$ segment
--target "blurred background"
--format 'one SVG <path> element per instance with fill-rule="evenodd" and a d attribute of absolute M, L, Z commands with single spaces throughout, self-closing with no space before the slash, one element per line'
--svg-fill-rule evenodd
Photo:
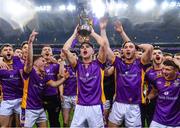
<path fill-rule="evenodd" d="M 107 28 L 108 39 L 109 39 L 112 48 L 116 48 L 120 47 L 123 42 L 117 32 L 113 28 L 113 24 L 114 20 L 119 19 L 122 23 L 125 30 L 131 40 L 137 43 L 150 43 L 162 47 L 164 51 L 174 53 L 180 52 L 180 0 L 0 0 L 0 45 L 7 43 L 12 43 L 15 47 L 19 47 L 23 41 L 27 40 L 32 30 L 34 29 L 39 32 L 38 36 L 35 43 L 35 53 L 39 53 L 41 46 L 48 43 L 52 46 L 55 54 L 58 54 L 60 49 L 67 39 L 70 37 L 79 21 L 79 8 L 84 7 L 86 11 L 93 19 L 93 25 L 96 32 L 99 33 L 99 27 L 98 23 L 99 19 L 105 15 L 109 18 L 109 22 Z"/>

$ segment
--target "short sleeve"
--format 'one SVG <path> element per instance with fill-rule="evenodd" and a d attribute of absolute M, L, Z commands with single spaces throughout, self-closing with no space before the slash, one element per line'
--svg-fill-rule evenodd
<path fill-rule="evenodd" d="M 118 67 L 118 66 L 122 61 L 122 59 L 116 56 L 114 61 L 112 65 L 112 66 L 117 67 Z"/>
<path fill-rule="evenodd" d="M 105 68 L 105 63 L 101 63 L 98 59 L 95 60 L 96 62 L 101 68 L 102 69 L 104 70 Z"/>

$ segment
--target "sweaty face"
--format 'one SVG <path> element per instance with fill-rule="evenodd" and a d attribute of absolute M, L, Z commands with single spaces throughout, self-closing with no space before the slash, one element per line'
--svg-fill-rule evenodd
<path fill-rule="evenodd" d="M 135 45 L 132 43 L 130 42 L 125 44 L 123 49 L 124 55 L 127 60 L 130 60 L 134 58 L 135 56 L 136 48 L 135 50 Z"/>
<path fill-rule="evenodd" d="M 1 54 L 6 61 L 10 61 L 11 60 L 14 53 L 13 52 L 13 48 L 8 46 L 9 47 L 4 47 L 1 52 Z"/>
<path fill-rule="evenodd" d="M 163 54 L 161 50 L 153 50 L 152 57 L 153 62 L 156 64 L 161 64 L 163 61 Z"/>
<path fill-rule="evenodd" d="M 44 47 L 42 50 L 41 55 L 45 58 L 47 58 L 53 55 L 52 52 L 52 51 L 51 47 Z"/>
<path fill-rule="evenodd" d="M 20 57 L 18 58 L 22 58 L 22 50 L 18 49 L 16 49 L 14 53 L 14 55 Z"/>
<path fill-rule="evenodd" d="M 174 67 L 170 66 L 167 66 L 163 65 L 163 71 L 162 69 L 163 74 L 166 79 L 170 79 L 174 78 L 174 77 L 176 74 L 176 69 L 175 71 Z"/>
<path fill-rule="evenodd" d="M 80 49 L 80 53 L 82 57 L 82 58 L 87 59 L 85 58 L 89 58 L 93 55 L 94 51 L 92 47 L 88 44 L 87 45 L 86 43 L 82 45 Z"/>

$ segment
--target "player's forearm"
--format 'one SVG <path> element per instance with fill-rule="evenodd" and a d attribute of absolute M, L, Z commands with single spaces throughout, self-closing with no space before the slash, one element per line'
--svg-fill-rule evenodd
<path fill-rule="evenodd" d="M 64 63 L 66 62 L 62 61 L 61 61 L 59 65 L 59 76 L 61 76 L 64 72 L 65 67 L 64 69 Z"/>
<path fill-rule="evenodd" d="M 157 90 L 156 89 L 152 89 L 148 95 L 147 98 L 150 100 L 155 98 L 158 94 Z"/>
<path fill-rule="evenodd" d="M 144 52 L 143 53 L 142 58 L 141 58 L 144 64 L 145 64 L 149 63 L 152 57 L 151 58 L 153 50 L 153 46 L 149 44 L 141 44 L 137 46 L 141 49 L 143 49 Z"/>
<path fill-rule="evenodd" d="M 75 55 L 74 57 L 73 54 L 68 50 L 62 49 L 62 51 L 64 55 L 67 59 L 69 63 L 70 63 L 72 67 L 76 67 L 75 66 L 77 62 Z"/>
<path fill-rule="evenodd" d="M 59 88 L 60 95 L 63 95 L 63 85 L 60 85 Z"/>
<path fill-rule="evenodd" d="M 118 32 L 122 38 L 124 42 L 125 43 L 131 41 L 129 37 L 127 35 L 124 30 L 122 32 Z"/>
<path fill-rule="evenodd" d="M 52 79 L 49 83 L 48 81 L 48 85 L 49 85 L 53 87 L 57 87 L 63 84 L 66 79 L 64 77 L 56 81 L 52 81 Z"/>
<path fill-rule="evenodd" d="M 111 76 L 114 72 L 114 67 L 109 67 L 111 68 L 106 68 L 105 71 L 105 76 Z"/>
<path fill-rule="evenodd" d="M 109 41 L 107 37 L 106 30 L 105 29 L 101 29 L 101 35 L 104 39 L 106 41 L 107 49 L 106 48 L 107 52 L 107 59 L 111 61 L 112 63 L 112 58 L 114 58 L 114 54 L 110 47 Z"/>
<path fill-rule="evenodd" d="M 77 36 L 73 33 L 71 37 L 67 40 L 63 47 L 63 49 L 67 49 L 66 50 L 70 49 L 73 41 L 76 37 Z"/>
<path fill-rule="evenodd" d="M 107 44 L 103 38 L 99 35 L 97 33 L 93 32 L 91 35 L 97 42 L 102 48 L 105 44 L 107 47 Z"/>
<path fill-rule="evenodd" d="M 28 41 L 28 53 L 25 64 L 25 72 L 27 72 L 27 73 L 31 71 L 33 66 L 33 49 L 32 42 L 30 41 Z"/>
<path fill-rule="evenodd" d="M 103 37 L 103 39 L 107 42 L 107 46 L 110 47 L 108 38 L 107 37 L 106 30 L 105 29 L 101 29 L 101 33 L 100 31 L 101 37 Z"/>
<path fill-rule="evenodd" d="M 141 44 L 137 46 L 139 47 L 139 48 L 144 50 L 144 53 L 146 51 L 153 50 L 153 46 L 150 44 Z"/>

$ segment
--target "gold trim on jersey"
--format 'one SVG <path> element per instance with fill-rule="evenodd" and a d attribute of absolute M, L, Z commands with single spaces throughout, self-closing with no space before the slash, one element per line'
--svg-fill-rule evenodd
<path fill-rule="evenodd" d="M 27 106 L 27 100 L 28 92 L 29 80 L 29 76 L 28 79 L 24 80 L 26 79 L 23 80 L 24 82 L 23 94 L 21 107 L 25 109 Z"/>
<path fill-rule="evenodd" d="M 141 71 L 141 95 L 142 103 L 145 103 L 145 98 L 143 94 L 144 84 L 145 73 L 143 69 Z"/>
<path fill-rule="evenodd" d="M 106 101 L 106 100 L 104 92 L 104 69 L 103 71 L 100 67 L 101 79 L 101 92 L 102 90 L 101 98 L 103 105 Z"/>

